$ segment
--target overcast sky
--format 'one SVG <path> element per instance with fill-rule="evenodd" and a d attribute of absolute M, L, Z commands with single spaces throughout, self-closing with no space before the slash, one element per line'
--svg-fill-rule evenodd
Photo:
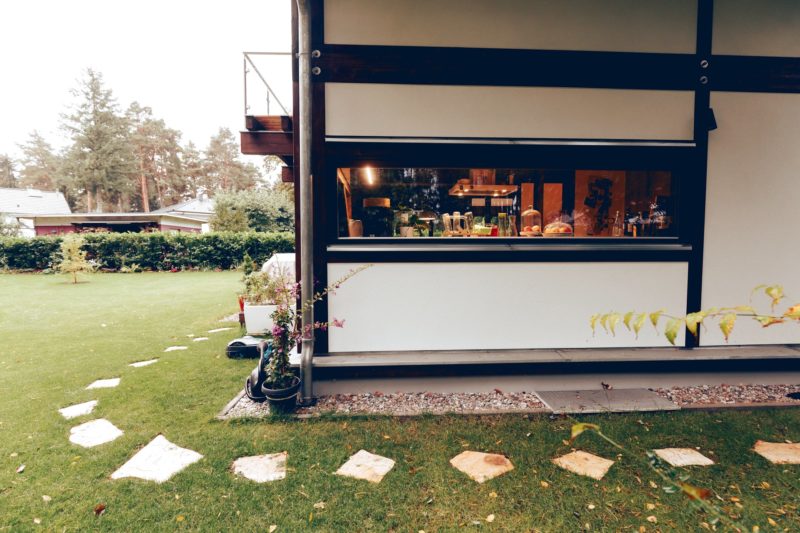
<path fill-rule="evenodd" d="M 244 127 L 242 51 L 289 51 L 291 45 L 290 0 L 0 0 L 0 124 L 0 154 L 19 155 L 17 144 L 25 141 L 30 131 L 36 129 L 57 147 L 65 144 L 58 126 L 60 114 L 72 100 L 69 92 L 87 67 L 100 71 L 123 109 L 134 100 L 153 109 L 154 115 L 165 120 L 168 126 L 182 131 L 184 140 L 193 140 L 201 149 L 222 125 L 236 132 Z M 280 96 L 291 90 L 289 57 L 260 63 L 270 83 L 275 81 Z M 260 82 L 251 74 L 251 89 L 257 99 Z"/>

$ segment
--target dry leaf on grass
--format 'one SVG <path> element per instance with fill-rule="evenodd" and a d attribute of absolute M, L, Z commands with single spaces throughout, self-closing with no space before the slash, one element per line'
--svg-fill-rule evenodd
<path fill-rule="evenodd" d="M 278 526 L 274 524 L 273 524 L 269 526 L 268 532 L 271 533 L 275 532 L 276 531 Z"/>
<path fill-rule="evenodd" d="M 325 509 L 326 505 L 325 502 L 321 501 L 319 502 L 318 502 L 313 505 L 314 509 Z"/>
<path fill-rule="evenodd" d="M 651 523 L 657 523 L 657 517 L 653 515 L 651 515 L 647 517 L 646 520 Z"/>
<path fill-rule="evenodd" d="M 106 510 L 106 505 L 103 503 L 98 503 L 94 508 L 94 512 L 95 516 L 101 516 Z"/>
<path fill-rule="evenodd" d="M 494 522 L 495 518 L 495 515 L 493 514 L 491 514 L 487 516 L 485 520 L 489 523 Z"/>
<path fill-rule="evenodd" d="M 549 488 L 549 483 L 546 481 L 541 481 L 540 484 L 542 488 Z"/>
<path fill-rule="evenodd" d="M 19 473 L 17 474 L 24 472 L 26 466 L 27 465 L 23 464 L 16 469 L 16 473 Z"/>

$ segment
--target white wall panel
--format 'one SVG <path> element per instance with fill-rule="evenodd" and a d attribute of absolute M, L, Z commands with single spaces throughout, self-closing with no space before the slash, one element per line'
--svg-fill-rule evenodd
<path fill-rule="evenodd" d="M 608 51 L 695 53 L 697 0 L 372 0 L 325 0 L 325 39 L 327 43 L 346 44 L 396 45 Z"/>
<path fill-rule="evenodd" d="M 666 346 L 668 342 L 649 325 L 643 329 L 638 341 L 628 331 L 618 331 L 616 337 L 600 332 L 593 338 L 589 324 L 589 317 L 595 313 L 616 310 L 652 310 L 662 307 L 675 314 L 683 314 L 686 304 L 687 264 L 680 263 L 380 263 L 360 273 L 345 283 L 328 301 L 329 316 L 345 320 L 345 328 L 330 330 L 329 347 L 330 352 L 413 350 L 456 350 L 646 346 Z M 339 279 L 357 264 L 329 264 L 328 280 Z"/>
<path fill-rule="evenodd" d="M 668 140 L 688 140 L 693 138 L 693 116 L 694 94 L 688 91 L 672 91 L 560 88 L 327 83 L 326 88 L 326 133 L 330 136 L 467 137 L 500 138 L 631 139 Z"/>
<path fill-rule="evenodd" d="M 713 54 L 738 55 L 785 56 L 800 56 L 800 3 L 796 0 L 716 0 L 714 5 Z"/>
<path fill-rule="evenodd" d="M 703 281 L 703 307 L 747 303 L 751 288 L 761 284 L 783 284 L 793 303 L 800 301 L 800 163 L 800 94 L 712 93 L 711 104 L 715 111 L 718 129 L 710 133 Z M 739 320 L 731 339 L 733 344 L 800 343 L 800 329 L 796 325 L 778 326 L 763 329 L 757 324 Z M 711 328 L 700 337 L 703 345 L 724 344 L 724 339 L 717 328 Z"/>

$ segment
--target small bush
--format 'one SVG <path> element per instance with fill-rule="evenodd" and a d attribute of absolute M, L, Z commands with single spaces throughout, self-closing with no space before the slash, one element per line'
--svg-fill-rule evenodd
<path fill-rule="evenodd" d="M 294 252 L 294 234 L 286 232 L 276 233 L 240 233 L 219 232 L 203 234 L 183 233 L 95 233 L 85 234 L 82 248 L 86 253 L 87 259 L 92 260 L 104 271 L 128 271 L 135 267 L 144 270 L 227 269 L 235 268 L 247 253 L 257 264 L 264 263 L 273 253 Z M 57 260 L 62 237 L 47 236 L 31 238 L 10 238 L 0 237 L 0 268 L 22 271 L 50 269 Z"/>

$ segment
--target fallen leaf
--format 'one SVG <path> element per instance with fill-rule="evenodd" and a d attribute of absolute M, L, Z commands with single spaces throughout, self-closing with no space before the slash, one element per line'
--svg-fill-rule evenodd
<path fill-rule="evenodd" d="M 176 517 L 176 522 L 183 522 L 185 519 L 186 518 L 182 515 L 180 515 Z"/>
<path fill-rule="evenodd" d="M 496 492 L 492 491 L 493 492 L 490 492 L 488 496 L 491 498 L 497 498 L 498 496 Z"/>
<path fill-rule="evenodd" d="M 770 489 L 770 487 L 771 487 L 769 483 L 765 481 L 762 481 L 760 485 L 760 488 L 765 489 Z"/>
<path fill-rule="evenodd" d="M 686 493 L 689 498 L 693 500 L 704 500 L 709 499 L 712 495 L 711 490 L 694 486 L 687 483 L 679 482 L 678 485 L 681 490 Z"/>
<path fill-rule="evenodd" d="M 42 498 L 43 501 L 47 503 L 48 503 L 53 499 L 48 495 L 43 495 Z"/>
<path fill-rule="evenodd" d="M 94 508 L 94 512 L 95 516 L 101 516 L 106 510 L 106 505 L 103 503 L 98 503 Z"/>
<path fill-rule="evenodd" d="M 18 457 L 18 453 L 16 452 L 12 452 L 10 455 L 11 458 Z"/>
<path fill-rule="evenodd" d="M 39 525 L 41 524 L 41 519 L 39 518 L 34 518 L 33 520 L 34 524 Z"/>
<path fill-rule="evenodd" d="M 589 430 L 600 431 L 600 427 L 598 425 L 589 423 L 577 423 L 572 426 L 571 431 L 571 435 L 570 442 L 574 441 L 577 437 L 585 431 Z"/>
<path fill-rule="evenodd" d="M 651 523 L 657 523 L 657 517 L 653 515 L 651 515 L 647 517 L 646 520 Z"/>
<path fill-rule="evenodd" d="M 277 525 L 273 524 L 269 526 L 268 532 L 270 533 L 274 533 L 277 529 Z"/>
<path fill-rule="evenodd" d="M 391 440 L 391 436 L 387 435 L 383 435 L 383 439 L 386 440 Z"/>
<path fill-rule="evenodd" d="M 649 510 L 654 510 L 656 507 L 656 505 L 652 503 L 647 503 L 646 505 L 646 509 Z"/>
<path fill-rule="evenodd" d="M 640 526 L 639 529 L 639 533 L 645 533 L 646 531 L 646 530 L 645 526 Z"/>
<path fill-rule="evenodd" d="M 655 482 L 651 480 L 649 483 L 650 487 L 655 489 L 659 487 L 658 486 Z"/>
<path fill-rule="evenodd" d="M 549 488 L 549 483 L 546 481 L 541 481 L 540 484 L 542 488 Z"/>
<path fill-rule="evenodd" d="M 738 502 L 741 500 L 737 497 L 732 497 L 731 496 L 730 501 L 734 502 Z"/>
<path fill-rule="evenodd" d="M 754 525 L 751 530 L 752 532 L 753 533 L 759 533 L 760 531 L 760 527 L 756 525 Z"/>
<path fill-rule="evenodd" d="M 767 519 L 768 523 L 772 526 L 777 526 L 777 522 L 773 519 L 769 517 Z"/>
<path fill-rule="evenodd" d="M 491 514 L 486 517 L 486 522 L 490 523 L 494 522 L 495 518 L 495 514 Z"/>
<path fill-rule="evenodd" d="M 27 465 L 23 464 L 16 469 L 16 473 L 19 473 L 17 474 L 24 472 L 26 466 Z"/>
<path fill-rule="evenodd" d="M 318 502 L 313 505 L 314 509 L 325 509 L 326 505 L 325 502 L 321 501 L 319 502 Z"/>
<path fill-rule="evenodd" d="M 596 508 L 594 504 L 588 504 L 586 509 L 593 510 Z"/>

